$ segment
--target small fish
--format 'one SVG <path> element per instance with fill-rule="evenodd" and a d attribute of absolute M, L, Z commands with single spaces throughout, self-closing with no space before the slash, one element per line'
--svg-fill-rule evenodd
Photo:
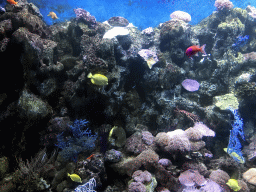
<path fill-rule="evenodd" d="M 98 85 L 102 86 L 107 85 L 108 85 L 108 78 L 105 76 L 100 74 L 96 74 L 92 75 L 92 73 L 89 73 L 87 77 L 90 78 L 92 83 Z"/>
<path fill-rule="evenodd" d="M 90 160 L 94 157 L 94 154 L 91 155 L 85 159 Z"/>
<path fill-rule="evenodd" d="M 0 13 L 5 13 L 6 12 L 5 8 L 4 8 L 0 6 Z"/>
<path fill-rule="evenodd" d="M 198 56 L 198 52 L 202 52 L 204 55 L 207 55 L 205 51 L 205 48 L 206 44 L 204 44 L 204 45 L 200 47 L 197 45 L 190 46 L 190 47 L 186 49 L 186 52 L 185 52 L 187 56 L 191 58 L 193 55 Z"/>
<path fill-rule="evenodd" d="M 71 180 L 75 182 L 82 183 L 80 176 L 76 174 L 71 174 L 71 176 L 68 172 L 67 174 L 71 179 Z"/>
<path fill-rule="evenodd" d="M 16 5 L 18 3 L 16 1 L 12 0 L 7 0 L 8 3 L 12 5 Z"/>
<path fill-rule="evenodd" d="M 57 13 L 52 12 L 48 12 L 50 13 L 46 16 L 50 16 L 53 20 L 58 19 L 59 19 L 56 14 Z"/>

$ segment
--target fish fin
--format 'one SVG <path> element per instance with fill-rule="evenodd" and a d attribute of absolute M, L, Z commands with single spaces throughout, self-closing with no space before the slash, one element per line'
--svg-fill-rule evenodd
<path fill-rule="evenodd" d="M 91 81 L 94 85 L 95 83 L 94 79 L 91 79 Z"/>
<path fill-rule="evenodd" d="M 89 73 L 87 76 L 87 78 L 92 78 L 92 73 Z"/>
<path fill-rule="evenodd" d="M 200 47 L 201 51 L 204 55 L 207 55 L 206 51 L 205 53 L 205 48 L 206 44 L 205 44 Z"/>
<path fill-rule="evenodd" d="M 199 56 L 198 53 L 199 52 L 195 53 L 195 56 Z"/>

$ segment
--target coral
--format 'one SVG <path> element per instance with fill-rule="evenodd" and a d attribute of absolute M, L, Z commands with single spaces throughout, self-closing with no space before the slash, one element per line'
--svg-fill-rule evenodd
<path fill-rule="evenodd" d="M 224 110 L 228 108 L 229 107 L 233 108 L 234 109 L 238 109 L 238 105 L 239 105 L 237 97 L 232 93 L 230 93 L 223 95 L 219 96 L 215 96 L 213 99 L 213 101 L 216 107 L 218 107 L 222 110 Z"/>
<path fill-rule="evenodd" d="M 138 170 L 134 172 L 132 176 L 133 180 L 137 182 L 139 182 L 146 183 L 151 181 L 152 177 L 151 173 L 147 171 Z"/>
<path fill-rule="evenodd" d="M 140 182 L 131 182 L 128 188 L 128 192 L 146 192 L 147 191 L 145 185 L 144 185 Z"/>
<path fill-rule="evenodd" d="M 168 159 L 160 159 L 158 162 L 159 164 L 165 167 L 170 167 L 168 166 L 172 165 L 172 162 Z"/>
<path fill-rule="evenodd" d="M 90 15 L 91 14 L 87 11 L 81 8 L 76 8 L 78 9 L 74 9 L 74 11 L 76 15 L 76 19 L 78 20 L 82 20 L 88 23 L 90 27 L 94 27 L 96 24 L 96 20 L 94 16 Z"/>
<path fill-rule="evenodd" d="M 116 17 L 112 17 L 108 20 L 108 24 L 114 27 L 127 27 L 129 25 L 129 21 L 123 17 L 119 16 L 114 16 Z"/>
<path fill-rule="evenodd" d="M 15 176 L 14 181 L 18 185 L 18 189 L 24 191 L 24 190 L 29 192 L 41 190 L 43 184 L 46 189 L 48 186 L 42 178 L 40 178 L 41 176 L 52 168 L 52 167 L 48 165 L 52 164 L 55 157 L 55 151 L 53 154 L 50 158 L 48 158 L 46 153 L 46 149 L 42 149 L 44 150 L 39 151 L 37 155 L 29 161 L 28 160 L 25 162 L 20 159 L 19 162 L 19 168 L 17 176 Z"/>
<path fill-rule="evenodd" d="M 169 143 L 167 147 L 167 150 L 170 151 L 182 151 L 180 152 L 190 151 L 190 144 L 189 140 L 186 135 L 184 131 L 180 129 L 177 129 L 177 130 L 169 132 L 167 132 L 167 134 L 169 138 Z"/>
<path fill-rule="evenodd" d="M 233 43 L 232 45 L 232 49 L 236 51 L 239 51 L 240 49 L 241 48 L 247 44 L 249 40 L 249 35 L 241 36 L 240 34 L 235 41 L 234 45 Z"/>
<path fill-rule="evenodd" d="M 243 174 L 243 179 L 249 183 L 255 185 L 256 185 L 256 168 L 251 168 L 249 169 L 245 172 Z"/>
<path fill-rule="evenodd" d="M 149 170 L 156 165 L 159 160 L 159 156 L 151 149 L 147 149 L 138 155 L 137 157 L 123 158 L 124 159 L 113 166 L 113 169 L 118 172 L 118 173 L 123 175 L 125 174 L 131 176 L 134 172 L 135 171 L 140 169 L 140 167 L 142 167 L 147 170 Z"/>
<path fill-rule="evenodd" d="M 129 35 L 129 30 L 127 28 L 121 27 L 113 27 L 113 28 L 109 30 L 104 34 L 103 39 L 111 39 L 117 36 L 125 36 Z"/>
<path fill-rule="evenodd" d="M 207 183 L 199 189 L 201 190 L 199 191 L 212 192 L 223 192 L 223 189 L 220 185 L 215 182 L 211 180 L 207 180 Z"/>
<path fill-rule="evenodd" d="M 34 94 L 27 91 L 28 90 L 23 90 L 20 97 L 18 101 L 18 105 L 20 110 L 20 115 L 29 119 L 42 119 L 46 117 L 52 113 L 52 109 L 50 105 L 46 102 L 41 99 Z"/>
<path fill-rule="evenodd" d="M 204 141 L 195 141 L 197 142 L 193 141 L 190 141 L 191 149 L 191 151 L 198 151 L 203 148 L 204 148 L 206 144 L 205 143 Z"/>
<path fill-rule="evenodd" d="M 89 181 L 82 185 L 79 185 L 79 186 L 75 188 L 75 192 L 97 192 L 94 190 L 96 187 L 96 180 L 93 178 L 92 177 Z"/>
<path fill-rule="evenodd" d="M 198 192 L 202 191 L 213 192 L 222 192 L 223 190 L 220 185 L 215 182 L 211 180 L 206 180 L 198 171 L 190 169 L 180 174 L 179 179 L 179 180 L 183 187 L 178 191 L 181 192 Z"/>
<path fill-rule="evenodd" d="M 183 130 L 179 129 L 177 129 L 177 130 L 165 133 L 161 132 L 156 135 L 156 142 L 160 147 L 166 151 L 170 152 L 175 151 L 182 151 L 180 152 L 190 151 L 190 143 L 188 138 Z"/>
<path fill-rule="evenodd" d="M 151 27 L 149 27 L 143 30 L 142 31 L 141 33 L 149 36 L 152 35 L 154 35 L 154 29 Z"/>
<path fill-rule="evenodd" d="M 241 21 L 239 18 L 235 18 L 229 21 L 223 22 L 218 25 L 217 30 L 218 30 L 220 34 L 224 35 L 228 35 L 236 37 L 237 36 L 241 34 L 244 34 L 245 30 L 245 26 Z M 233 41 L 231 42 L 230 43 L 230 44 L 234 42 Z"/>
<path fill-rule="evenodd" d="M 205 136 L 215 137 L 215 132 L 213 131 L 209 128 L 202 122 L 196 122 L 193 127 L 193 129 L 194 129 L 201 132 L 202 135 Z"/>
<path fill-rule="evenodd" d="M 130 181 L 129 182 L 129 186 L 131 186 L 131 183 L 138 183 L 133 185 L 140 186 L 141 186 L 141 182 L 146 187 L 146 191 L 149 192 L 154 192 L 154 188 L 155 189 L 157 185 L 157 181 L 156 181 L 155 177 L 152 176 L 150 172 L 146 171 L 138 170 L 134 172 L 132 176 L 132 180 Z"/>
<path fill-rule="evenodd" d="M 235 160 L 240 163 L 244 163 L 245 162 L 245 158 L 244 160 L 241 150 L 241 146 L 242 147 L 240 142 L 238 138 L 239 135 L 243 140 L 245 140 L 244 136 L 243 127 L 243 119 L 239 117 L 238 110 L 235 110 L 230 108 L 230 111 L 233 113 L 234 117 L 235 120 L 233 124 L 233 128 L 230 132 L 229 143 L 226 152 Z"/>
<path fill-rule="evenodd" d="M 106 151 L 104 158 L 105 162 L 115 163 L 121 161 L 121 160 L 123 156 L 121 152 L 114 149 L 113 149 Z"/>
<path fill-rule="evenodd" d="M 141 49 L 138 53 L 147 63 L 148 67 L 151 69 L 154 64 L 155 64 L 159 61 L 157 56 L 156 52 L 148 49 Z"/>
<path fill-rule="evenodd" d="M 188 91 L 192 92 L 197 91 L 199 90 L 200 84 L 195 80 L 189 79 L 185 79 L 182 83 L 182 85 L 184 88 L 185 89 Z"/>
<path fill-rule="evenodd" d="M 64 131 L 69 130 L 69 126 L 70 126 L 72 122 L 70 121 L 69 117 L 55 117 L 51 119 L 50 120 L 49 122 L 50 124 L 47 129 L 48 133 L 42 135 L 41 140 L 42 144 L 47 147 L 52 146 L 56 143 L 57 139 L 57 135 L 63 132 Z"/>
<path fill-rule="evenodd" d="M 126 141 L 125 146 L 125 150 L 129 152 L 137 155 L 141 153 L 143 151 L 149 148 L 147 144 L 144 143 L 142 137 L 142 133 L 138 132 L 135 132 L 134 134 L 129 137 Z"/>
<path fill-rule="evenodd" d="M 256 18 L 256 8 L 250 5 L 249 4 L 246 8 L 247 12 L 248 10 L 248 15 L 250 16 L 250 20 L 254 21 Z"/>
<path fill-rule="evenodd" d="M 203 136 L 202 132 L 198 130 L 193 128 L 193 127 L 186 129 L 185 132 L 186 134 L 189 139 L 189 140 L 196 141 L 201 140 Z"/>
<path fill-rule="evenodd" d="M 70 137 L 65 138 L 64 135 L 65 132 L 63 132 L 57 136 L 58 143 L 55 145 L 62 149 L 62 150 L 59 154 L 62 159 L 62 160 L 67 161 L 71 159 L 75 161 L 76 161 L 77 156 L 80 152 L 85 151 L 90 151 L 94 149 L 95 145 L 94 143 L 97 138 L 97 134 L 93 135 L 92 136 L 91 130 L 87 129 L 85 130 L 81 130 L 82 128 L 87 126 L 88 121 L 84 120 L 75 120 L 73 124 L 73 125 L 70 126 L 72 132 L 72 136 Z"/>
<path fill-rule="evenodd" d="M 222 185 L 220 186 L 226 185 L 226 184 L 230 178 L 230 176 L 224 171 L 219 169 L 217 170 L 212 171 L 209 177 L 212 181 L 214 181 L 220 185 Z"/>
<path fill-rule="evenodd" d="M 176 11 L 171 14 L 170 15 L 171 19 L 176 19 L 181 20 L 186 22 L 190 22 L 191 21 L 191 17 L 190 14 L 186 13 L 188 12 L 178 11 Z"/>
<path fill-rule="evenodd" d="M 154 136 L 148 131 L 142 131 L 142 140 L 145 144 L 150 145 L 154 142 Z"/>
<path fill-rule="evenodd" d="M 180 183 L 183 185 L 187 187 L 196 186 L 201 186 L 205 185 L 207 181 L 197 170 L 192 170 L 190 169 L 180 174 L 179 179 Z"/>
<path fill-rule="evenodd" d="M 215 3 L 215 7 L 216 7 L 218 11 L 225 10 L 231 10 L 233 7 L 233 3 L 231 1 L 227 0 L 216 0 Z"/>

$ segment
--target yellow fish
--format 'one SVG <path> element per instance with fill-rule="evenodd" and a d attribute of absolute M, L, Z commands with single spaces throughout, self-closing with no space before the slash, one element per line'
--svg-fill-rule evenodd
<path fill-rule="evenodd" d="M 238 191 L 242 188 L 238 185 L 238 181 L 235 179 L 229 179 L 227 183 L 226 183 L 231 189 L 235 191 Z"/>
<path fill-rule="evenodd" d="M 92 75 L 92 73 L 89 73 L 87 77 L 90 78 L 92 83 L 98 85 L 102 86 L 107 85 L 108 85 L 108 78 L 105 76 L 100 74 L 96 74 Z"/>
<path fill-rule="evenodd" d="M 50 16 L 53 20 L 58 19 L 59 19 L 56 14 L 57 13 L 52 12 L 48 12 L 50 13 L 46 16 Z"/>
<path fill-rule="evenodd" d="M 76 174 L 71 174 L 70 176 L 69 172 L 67 175 L 71 178 L 71 180 L 75 182 L 82 183 L 80 176 Z"/>

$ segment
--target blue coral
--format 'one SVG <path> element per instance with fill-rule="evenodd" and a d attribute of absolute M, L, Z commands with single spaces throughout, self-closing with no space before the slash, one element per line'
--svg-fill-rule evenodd
<path fill-rule="evenodd" d="M 249 35 L 241 36 L 242 35 L 238 36 L 234 44 L 232 44 L 232 49 L 235 51 L 239 51 L 241 47 L 242 47 L 247 44 L 247 43 L 249 40 Z"/>
<path fill-rule="evenodd" d="M 62 134 L 57 135 L 57 138 L 58 144 L 55 145 L 62 149 L 60 153 L 60 155 L 64 161 L 67 161 L 71 159 L 75 161 L 76 161 L 77 157 L 77 155 L 83 151 L 90 151 L 94 149 L 95 148 L 95 144 L 94 143 L 97 138 L 97 134 L 93 135 L 89 129 L 90 128 L 87 128 L 88 121 L 84 120 L 75 120 L 72 126 L 71 124 L 70 127 L 72 134 L 71 136 L 64 137 L 64 132 L 60 133 Z M 86 126 L 86 129 L 82 129 L 85 128 Z"/>
<path fill-rule="evenodd" d="M 243 119 L 241 118 L 240 117 L 237 110 L 234 110 L 230 108 L 229 110 L 233 113 L 235 121 L 234 119 L 234 121 L 232 130 L 230 131 L 230 135 L 229 142 L 227 150 L 228 154 L 230 154 L 234 152 L 243 160 L 244 160 L 241 150 L 242 146 L 238 137 L 240 136 L 244 141 L 245 139 L 243 129 Z M 238 162 L 240 162 L 241 161 L 234 156 L 232 157 Z"/>

